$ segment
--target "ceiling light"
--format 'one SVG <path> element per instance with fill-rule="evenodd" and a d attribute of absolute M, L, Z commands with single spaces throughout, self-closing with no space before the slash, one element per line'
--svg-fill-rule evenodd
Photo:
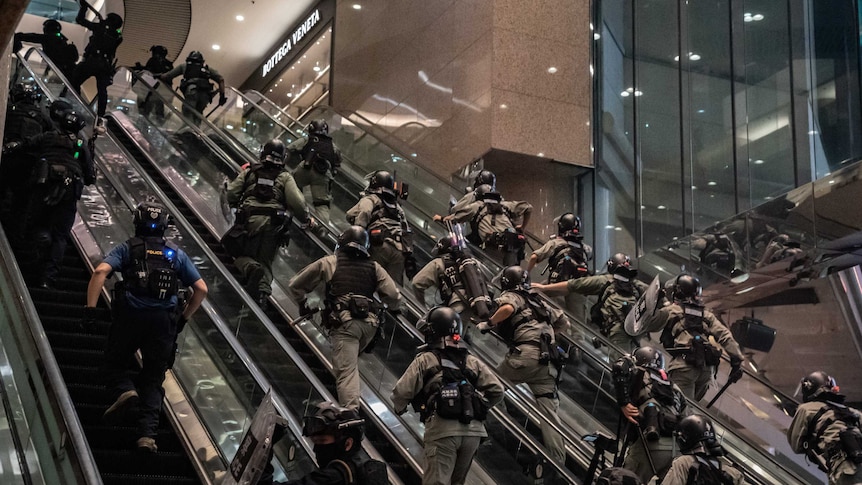
<path fill-rule="evenodd" d="M 755 21 L 760 21 L 764 19 L 764 16 L 761 14 L 756 14 L 752 16 L 752 19 Z"/>
<path fill-rule="evenodd" d="M 547 71 L 549 74 L 553 74 L 557 72 L 558 71 L 556 67 L 551 66 L 551 67 L 548 68 Z"/>
<path fill-rule="evenodd" d="M 764 163 L 764 160 L 760 159 L 756 160 L 753 163 L 757 165 L 760 165 Z"/>
<path fill-rule="evenodd" d="M 707 185 L 711 186 L 715 186 L 718 184 L 714 181 L 709 181 Z"/>
<path fill-rule="evenodd" d="M 689 56 L 690 60 L 695 61 L 697 61 L 701 59 L 701 56 L 698 54 L 690 54 Z"/>
<path fill-rule="evenodd" d="M 507 109 L 508 107 L 508 105 L 506 104 L 501 104 L 499 105 L 500 109 Z"/>
<path fill-rule="evenodd" d="M 285 95 L 288 97 L 292 97 L 292 93 L 289 92 Z"/>
<path fill-rule="evenodd" d="M 599 40 L 601 37 L 602 36 L 598 33 L 594 33 L 594 40 Z"/>
<path fill-rule="evenodd" d="M 658 208 L 656 209 L 662 210 L 666 209 L 666 206 L 662 205 L 660 205 L 656 207 Z"/>
<path fill-rule="evenodd" d="M 216 44 L 213 44 L 212 47 L 213 50 L 220 50 L 220 45 Z"/>
<path fill-rule="evenodd" d="M 613 229 L 616 231 L 621 231 L 622 229 L 622 228 L 618 226 Z"/>
<path fill-rule="evenodd" d="M 637 91 L 634 91 L 634 96 L 642 96 L 643 94 L 643 92 L 639 90 L 635 90 Z"/>
<path fill-rule="evenodd" d="M 361 10 L 362 6 L 359 4 L 353 4 L 353 9 L 357 10 Z"/>
<path fill-rule="evenodd" d="M 544 153 L 543 152 L 539 152 L 537 155 L 537 156 L 542 157 L 544 157 Z"/>
<path fill-rule="evenodd" d="M 705 110 L 704 109 L 703 109 L 696 110 L 698 111 L 696 112 L 701 114 L 705 112 Z"/>
<path fill-rule="evenodd" d="M 627 97 L 631 94 L 627 91 L 623 91 L 622 93 L 621 91 L 621 96 L 623 97 Z"/>
<path fill-rule="evenodd" d="M 244 16 L 242 15 L 236 15 L 235 19 L 238 21 L 244 21 Z"/>
<path fill-rule="evenodd" d="M 681 57 L 677 55 L 677 56 L 674 57 L 674 61 L 678 62 L 680 58 Z"/>
<path fill-rule="evenodd" d="M 416 157 L 419 155 L 416 153 L 412 153 L 411 155 L 412 157 Z"/>
<path fill-rule="evenodd" d="M 606 225 L 605 229 L 613 229 L 616 227 L 613 225 Z"/>

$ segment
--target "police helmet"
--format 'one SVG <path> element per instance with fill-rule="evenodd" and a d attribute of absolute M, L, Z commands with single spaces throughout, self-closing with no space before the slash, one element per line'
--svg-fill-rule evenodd
<path fill-rule="evenodd" d="M 475 200 L 487 201 L 494 202 L 500 202 L 502 199 L 501 195 L 489 184 L 483 184 L 476 187 L 475 192 Z"/>
<path fill-rule="evenodd" d="M 203 64 L 204 62 L 204 57 L 200 51 L 193 51 L 189 53 L 186 59 L 186 63 Z"/>
<path fill-rule="evenodd" d="M 337 241 L 336 251 L 345 251 L 355 256 L 364 257 L 369 257 L 370 239 L 366 229 L 360 226 L 353 225 L 340 234 Z"/>
<path fill-rule="evenodd" d="M 654 348 L 649 346 L 642 346 L 634 351 L 632 355 L 635 361 L 635 365 L 659 370 L 664 368 L 664 358 L 662 353 Z"/>
<path fill-rule="evenodd" d="M 307 437 L 323 435 L 330 435 L 334 437 L 337 443 L 343 444 L 347 438 L 354 438 L 354 444 L 352 450 L 358 450 L 358 445 L 362 438 L 364 421 L 355 410 L 343 408 L 332 402 L 328 401 L 318 404 L 315 414 L 303 417 L 303 427 L 302 434 Z"/>
<path fill-rule="evenodd" d="M 134 217 L 133 221 L 135 229 L 135 235 L 138 237 L 162 237 L 170 221 L 170 217 L 165 207 L 160 204 L 153 202 L 145 202 L 139 204 L 134 211 Z"/>
<path fill-rule="evenodd" d="M 530 280 L 529 273 L 520 266 L 509 266 L 503 270 L 500 276 L 500 285 L 503 290 L 512 290 L 517 288 L 526 289 L 530 288 Z"/>
<path fill-rule="evenodd" d="M 623 253 L 615 253 L 607 262 L 607 268 L 609 274 L 613 274 L 618 268 L 622 267 L 629 268 L 631 263 L 629 256 Z"/>
<path fill-rule="evenodd" d="M 452 309 L 446 306 L 437 306 L 429 311 L 427 315 L 417 323 L 417 329 L 424 334 L 426 343 L 431 344 L 447 337 L 454 337 L 457 341 L 463 331 L 463 325 L 459 314 Z"/>
<path fill-rule="evenodd" d="M 70 133 L 76 133 L 85 127 L 85 120 L 75 111 L 70 103 L 64 99 L 61 98 L 54 101 L 49 108 L 49 114 L 51 119 L 63 130 Z"/>
<path fill-rule="evenodd" d="M 328 134 L 328 130 L 329 128 L 327 122 L 323 119 L 315 119 L 309 123 L 306 129 L 308 133 L 322 135 Z"/>
<path fill-rule="evenodd" d="M 714 428 L 710 419 L 705 416 L 695 414 L 683 418 L 678 424 L 675 434 L 677 443 L 682 453 L 690 453 L 702 445 L 707 450 L 716 448 L 716 437 Z"/>
<path fill-rule="evenodd" d="M 368 190 L 395 190 L 395 181 L 393 176 L 390 172 L 383 170 L 379 170 L 372 173 L 368 178 L 369 181 Z"/>
<path fill-rule="evenodd" d="M 557 222 L 559 236 L 563 236 L 571 234 L 577 234 L 580 232 L 581 224 L 581 218 L 570 212 L 560 216 Z"/>
<path fill-rule="evenodd" d="M 62 29 L 61 23 L 54 19 L 48 19 L 43 22 L 43 33 L 47 35 L 56 35 L 60 33 Z"/>
<path fill-rule="evenodd" d="M 481 185 L 490 185 L 493 189 L 496 185 L 496 175 L 492 172 L 488 170 L 479 171 L 474 180 L 473 187 L 477 188 Z"/>
<path fill-rule="evenodd" d="M 108 26 L 113 29 L 119 29 L 123 26 L 123 21 L 121 16 L 115 13 L 110 13 L 106 16 L 105 21 Z"/>
<path fill-rule="evenodd" d="M 278 139 L 272 139 L 264 144 L 260 152 L 260 160 L 265 163 L 269 163 L 283 165 L 286 152 L 286 148 L 283 142 Z"/>
<path fill-rule="evenodd" d="M 161 45 L 154 45 L 149 49 L 155 57 L 167 57 L 168 53 L 168 51 L 166 47 Z"/>
<path fill-rule="evenodd" d="M 432 256 L 440 256 L 451 253 L 455 246 L 455 241 L 453 237 L 449 236 L 446 236 L 439 239 L 438 240 L 432 250 Z"/>
<path fill-rule="evenodd" d="M 686 301 L 693 302 L 700 298 L 702 289 L 699 280 L 695 277 L 686 273 L 682 273 L 672 280 L 670 280 L 666 286 L 666 290 L 669 298 L 675 301 Z"/>
<path fill-rule="evenodd" d="M 822 393 L 829 393 L 838 394 L 839 388 L 834 378 L 822 371 L 814 371 L 800 380 L 800 388 L 805 403 L 813 400 Z"/>

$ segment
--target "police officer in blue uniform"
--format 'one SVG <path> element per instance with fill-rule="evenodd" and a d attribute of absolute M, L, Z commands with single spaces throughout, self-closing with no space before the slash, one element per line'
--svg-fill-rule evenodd
<path fill-rule="evenodd" d="M 96 268 L 89 283 L 82 325 L 85 330 L 93 327 L 99 295 L 106 278 L 115 271 L 123 274 L 123 281 L 115 286 L 113 306 L 113 320 L 106 348 L 103 374 L 108 390 L 116 400 L 104 413 L 103 420 L 106 424 L 117 425 L 136 418 L 138 437 L 136 448 L 149 452 L 158 451 L 155 441 L 164 391 L 162 385 L 166 371 L 171 360 L 177 335 L 191 316 L 199 307 L 207 293 L 207 287 L 191 260 L 183 251 L 163 238 L 169 219 L 166 209 L 159 204 L 148 202 L 138 205 L 134 212 L 135 236 L 114 248 Z M 139 348 L 141 352 L 143 367 L 134 379 L 129 375 L 128 364 Z M 190 287 L 194 290 L 185 308 L 180 308 L 177 294 L 180 287 Z"/>

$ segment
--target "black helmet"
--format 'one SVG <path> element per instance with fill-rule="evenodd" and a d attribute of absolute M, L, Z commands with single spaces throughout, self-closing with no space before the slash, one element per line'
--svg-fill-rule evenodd
<path fill-rule="evenodd" d="M 710 419 L 701 415 L 694 414 L 683 418 L 678 424 L 675 434 L 678 445 L 682 453 L 690 453 L 699 447 L 704 445 L 704 451 L 716 448 L 716 437 L 714 428 Z"/>
<path fill-rule="evenodd" d="M 43 33 L 47 35 L 55 35 L 60 33 L 62 29 L 61 23 L 56 20 L 52 19 L 48 19 L 43 22 Z"/>
<path fill-rule="evenodd" d="M 607 262 L 608 274 L 613 274 L 617 268 L 622 267 L 629 268 L 631 264 L 629 256 L 623 253 L 615 253 Z"/>
<path fill-rule="evenodd" d="M 664 358 L 662 353 L 654 348 L 649 346 L 642 346 L 634 351 L 632 355 L 634 357 L 635 365 L 659 370 L 664 368 Z"/>
<path fill-rule="evenodd" d="M 529 273 L 520 266 L 509 266 L 502 271 L 500 278 L 500 285 L 503 290 L 510 290 L 518 288 L 527 289 L 530 287 L 530 280 Z"/>
<path fill-rule="evenodd" d="M 352 450 L 358 450 L 358 442 L 362 440 L 364 421 L 355 410 L 343 408 L 332 402 L 328 401 L 318 404 L 315 414 L 303 417 L 303 436 L 330 435 L 334 437 L 337 443 L 341 444 L 340 450 L 344 450 L 343 443 L 348 438 L 353 438 L 355 443 Z"/>
<path fill-rule="evenodd" d="M 369 177 L 369 183 L 368 188 L 369 190 L 382 189 L 395 190 L 395 182 L 394 178 L 390 172 L 383 170 L 379 170 L 372 173 Z"/>
<path fill-rule="evenodd" d="M 110 13 L 106 16 L 105 21 L 108 26 L 113 29 L 119 29 L 123 26 L 123 21 L 121 16 L 115 13 Z"/>
<path fill-rule="evenodd" d="M 417 329 L 425 335 L 425 342 L 431 344 L 440 341 L 446 337 L 452 337 L 458 341 L 463 330 L 462 321 L 459 314 L 452 309 L 446 306 L 437 306 L 429 311 L 425 317 L 417 323 Z"/>
<path fill-rule="evenodd" d="M 581 224 L 580 218 L 574 214 L 569 212 L 560 216 L 557 222 L 559 236 L 563 236 L 577 234 L 580 232 Z"/>
<path fill-rule="evenodd" d="M 309 133 L 313 134 L 324 135 L 328 134 L 328 130 L 329 128 L 327 122 L 323 119 L 315 119 L 309 123 L 306 129 Z"/>
<path fill-rule="evenodd" d="M 493 189 L 496 185 L 496 175 L 492 172 L 488 170 L 479 171 L 474 180 L 473 187 L 477 188 L 481 185 L 490 185 Z"/>
<path fill-rule="evenodd" d="M 483 184 L 476 187 L 475 192 L 475 200 L 479 201 L 500 202 L 502 199 L 501 195 L 495 191 L 494 187 L 488 184 Z"/>
<path fill-rule="evenodd" d="M 133 221 L 135 229 L 135 235 L 138 237 L 162 237 L 170 220 L 170 217 L 165 207 L 160 204 L 153 202 L 145 202 L 139 204 L 134 211 L 134 217 Z"/>
<path fill-rule="evenodd" d="M 451 253 L 455 246 L 455 242 L 453 237 L 449 236 L 446 236 L 439 239 L 436 243 L 431 252 L 433 256 L 440 256 Z"/>
<path fill-rule="evenodd" d="M 286 151 L 284 143 L 278 139 L 273 139 L 265 143 L 260 152 L 260 160 L 265 163 L 269 163 L 283 165 Z"/>
<path fill-rule="evenodd" d="M 822 393 L 828 393 L 837 394 L 840 390 L 834 378 L 822 371 L 815 371 L 803 378 L 800 382 L 800 389 L 805 403 L 813 400 Z"/>
<path fill-rule="evenodd" d="M 369 257 L 370 239 L 366 229 L 360 226 L 353 225 L 344 231 L 338 238 L 336 250 L 345 251 L 355 256 L 364 257 Z"/>
<path fill-rule="evenodd" d="M 189 53 L 186 59 L 186 63 L 203 64 L 204 62 L 204 57 L 200 51 L 193 51 Z"/>
<path fill-rule="evenodd" d="M 702 289 L 699 280 L 695 277 L 686 273 L 682 273 L 669 282 L 668 295 L 673 301 L 686 301 L 693 302 L 699 299 Z"/>
<path fill-rule="evenodd" d="M 167 57 L 168 53 L 168 51 L 166 47 L 161 45 L 153 45 L 149 50 L 151 51 L 154 56 L 161 57 Z"/>
<path fill-rule="evenodd" d="M 54 101 L 49 108 L 49 114 L 51 119 L 63 130 L 69 133 L 76 133 L 85 127 L 85 120 L 75 111 L 70 103 L 64 99 L 61 98 Z"/>

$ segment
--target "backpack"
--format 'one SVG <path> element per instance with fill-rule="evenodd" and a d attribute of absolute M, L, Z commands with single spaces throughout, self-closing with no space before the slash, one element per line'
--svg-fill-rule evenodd
<path fill-rule="evenodd" d="M 609 323 L 604 321 L 604 316 L 601 310 L 610 296 L 617 292 L 613 285 L 614 281 L 610 280 L 604 285 L 595 304 L 590 307 L 590 322 L 601 330 L 603 334 L 608 335 L 611 326 L 607 324 Z M 628 307 L 628 309 L 621 317 L 623 322 L 627 315 L 634 307 L 636 303 L 640 298 L 642 293 L 638 286 L 633 284 L 634 294 L 634 303 Z"/>
<path fill-rule="evenodd" d="M 330 462 L 327 467 L 337 468 L 342 474 L 344 478 L 344 483 L 348 485 L 390 485 L 386 463 L 373 459 L 368 459 L 357 466 L 353 461 L 349 463 L 345 461 L 336 459 Z"/>
<path fill-rule="evenodd" d="M 548 283 L 557 283 L 561 281 L 566 281 L 589 276 L 590 270 L 587 264 L 587 254 L 584 250 L 584 246 L 580 242 L 570 241 L 566 241 L 566 244 L 562 244 L 552 253 L 548 263 L 551 272 L 548 278 Z"/>
<path fill-rule="evenodd" d="M 437 358 L 438 364 L 428 370 L 423 378 L 423 391 L 416 396 L 412 403 L 414 410 L 420 413 L 420 417 L 424 423 L 435 411 L 439 418 L 457 420 L 465 425 L 474 420 L 485 421 L 490 406 L 475 392 L 475 387 L 478 377 L 474 372 L 466 367 L 467 350 L 445 352 L 439 349 L 435 349 L 431 351 Z M 440 383 L 435 382 L 435 377 L 441 373 Z"/>
<path fill-rule="evenodd" d="M 372 245 L 382 245 L 386 239 L 391 239 L 397 242 L 402 242 L 405 248 L 412 248 L 412 241 L 409 236 L 410 232 L 409 228 L 405 230 L 406 222 L 403 211 L 396 201 L 392 200 L 388 200 L 388 194 L 376 194 L 378 200 L 375 204 L 371 214 L 367 229 L 370 241 Z M 409 240 L 401 240 L 406 237 Z"/>
<path fill-rule="evenodd" d="M 246 177 L 242 193 L 243 202 L 247 197 L 252 196 L 260 201 L 265 202 L 277 198 L 277 194 L 275 189 L 278 176 L 284 171 L 284 167 L 281 165 L 266 163 L 260 163 L 252 167 L 249 174 Z"/>
<path fill-rule="evenodd" d="M 713 466 L 707 458 L 696 455 L 696 464 L 689 469 L 686 485 L 735 485 L 732 476 L 722 469 L 720 463 L 717 468 Z"/>
<path fill-rule="evenodd" d="M 61 38 L 64 42 L 59 51 L 59 58 L 56 62 L 59 68 L 63 69 L 64 68 L 74 66 L 77 62 L 79 58 L 79 52 L 75 44 L 71 42 L 64 36 Z"/>

